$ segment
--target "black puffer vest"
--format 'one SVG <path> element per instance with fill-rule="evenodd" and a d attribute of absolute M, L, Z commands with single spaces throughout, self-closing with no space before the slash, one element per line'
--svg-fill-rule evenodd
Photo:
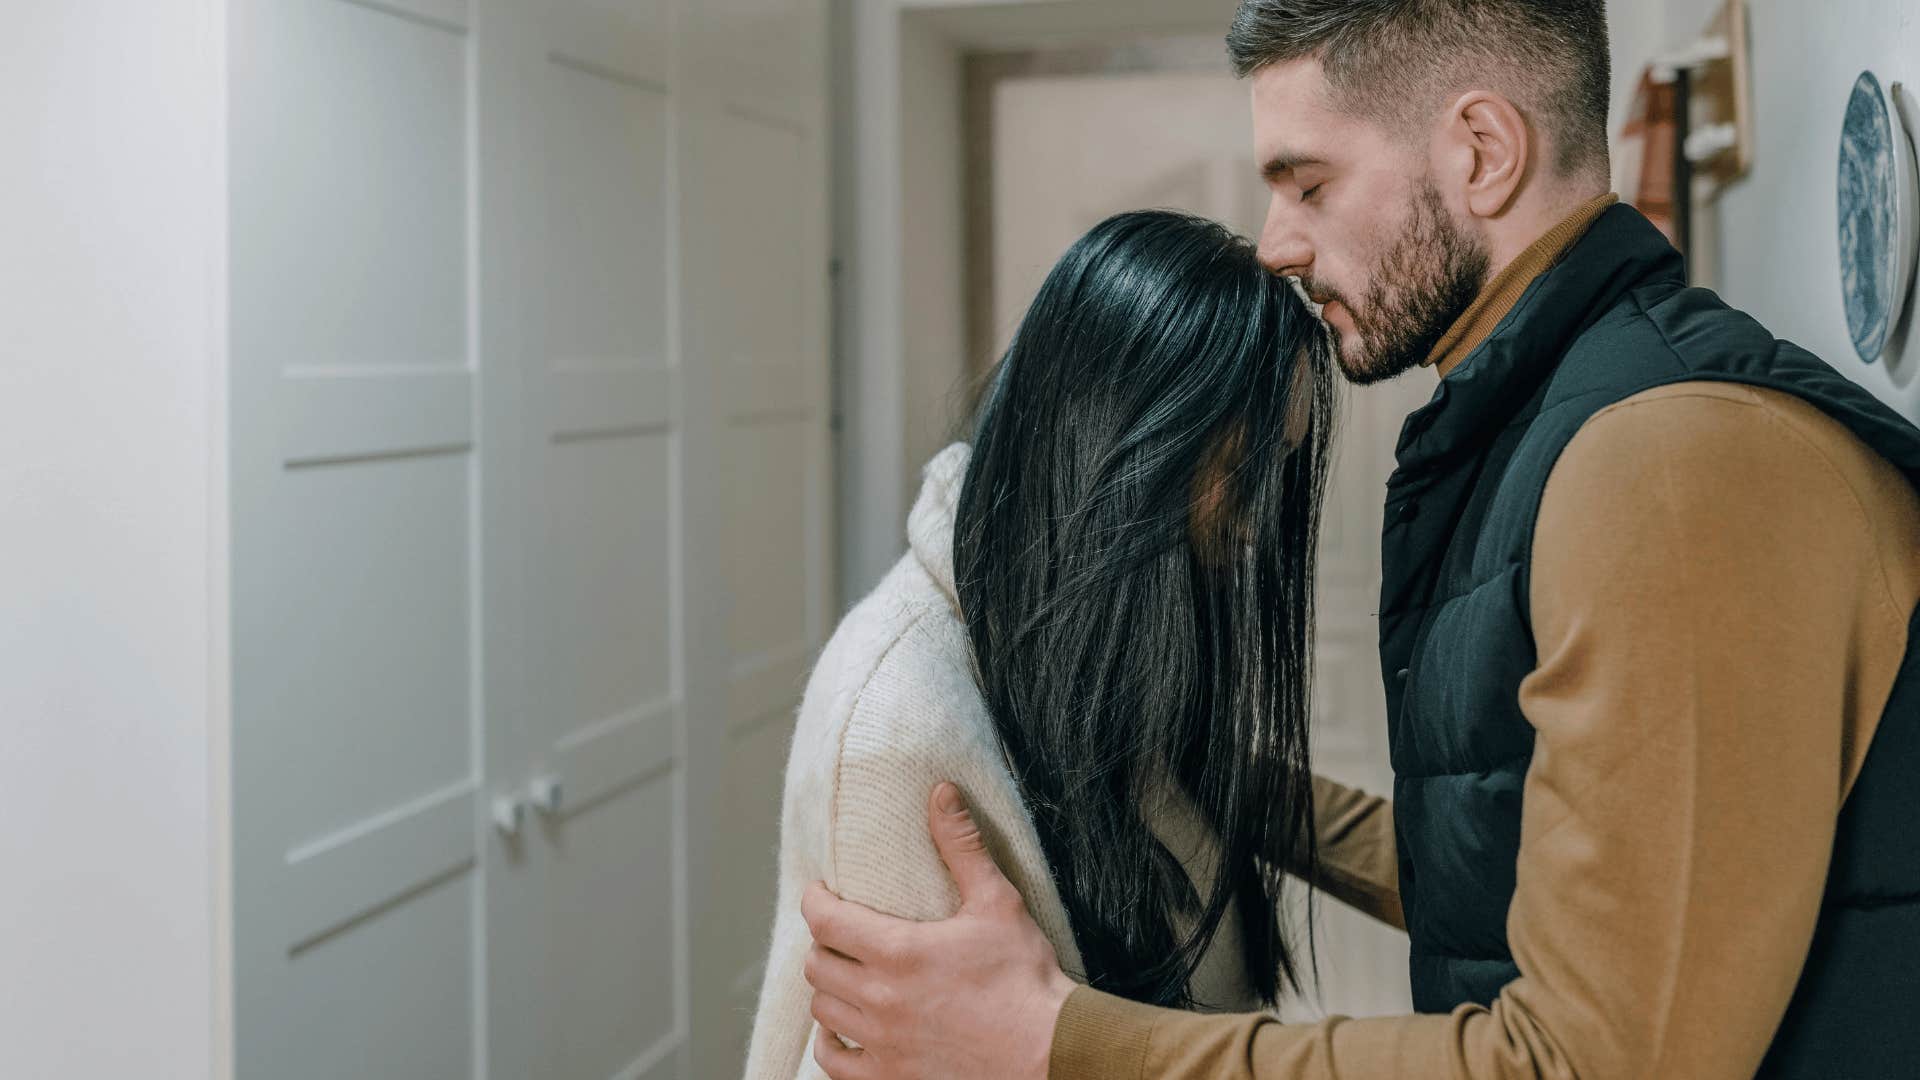
<path fill-rule="evenodd" d="M 1531 546 L 1541 494 L 1561 450 L 1594 413 L 1647 389 L 1680 381 L 1721 380 L 1785 390 L 1824 410 L 1920 485 L 1920 432 L 1819 359 L 1773 336 L 1707 291 L 1685 287 L 1679 256 L 1637 211 L 1618 205 L 1604 213 L 1561 263 L 1536 280 L 1495 332 L 1458 366 L 1403 428 L 1386 504 L 1380 653 L 1386 678 L 1402 898 L 1412 942 L 1411 977 L 1416 1009 L 1441 1013 L 1465 1002 L 1489 1003 L 1517 973 L 1504 932 L 1519 850 L 1522 787 L 1533 749 L 1533 731 L 1519 709 L 1518 688 L 1537 663 L 1528 605 Z M 1916 633 L 1859 781 L 1843 809 L 1821 917 L 1802 981 L 1762 1071 L 1764 1076 L 1920 1077 L 1920 633 Z"/>

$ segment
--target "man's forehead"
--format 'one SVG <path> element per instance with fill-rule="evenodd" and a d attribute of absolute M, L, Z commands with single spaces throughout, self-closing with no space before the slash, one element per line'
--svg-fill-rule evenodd
<path fill-rule="evenodd" d="M 1255 73 L 1250 80 L 1255 147 L 1263 164 L 1294 165 L 1320 159 L 1327 140 L 1342 118 L 1329 107 L 1326 83 L 1319 62 L 1311 57 L 1268 65 Z"/>
<path fill-rule="evenodd" d="M 1310 56 L 1268 64 L 1254 72 L 1250 79 L 1256 115 L 1263 109 L 1291 111 L 1306 109 L 1318 112 L 1330 111 L 1332 102 L 1324 70 L 1318 58 Z"/>
<path fill-rule="evenodd" d="M 1365 155 L 1377 142 L 1380 134 L 1374 124 L 1337 105 L 1318 59 L 1310 57 L 1267 65 L 1250 78 L 1255 157 L 1263 174 L 1271 178 L 1290 169 L 1354 158 L 1355 153 Z"/>

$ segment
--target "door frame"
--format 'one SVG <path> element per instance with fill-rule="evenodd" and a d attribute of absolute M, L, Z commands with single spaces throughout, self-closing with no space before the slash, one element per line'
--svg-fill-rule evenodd
<path fill-rule="evenodd" d="M 978 165 L 972 134 L 962 124 L 953 133 L 960 146 L 933 146 L 908 134 L 941 125 L 943 115 L 965 114 L 968 79 L 930 80 L 924 70 L 904 71 L 903 56 L 917 44 L 950 51 L 956 67 L 970 54 L 1085 54 L 1172 37 L 1224 33 L 1236 0 L 981 0 L 831 0 L 832 99 L 832 248 L 835 260 L 833 364 L 840 592 L 836 609 L 844 610 L 872 587 L 905 549 L 904 523 L 922 463 L 910 451 L 926 422 L 913 393 L 916 384 L 952 387 L 946 414 L 933 420 L 952 424 L 964 410 L 963 380 L 975 334 L 961 334 L 962 361 L 952 370 L 926 371 L 909 344 L 940 336 L 943 326 L 970 326 L 967 289 L 954 289 L 938 304 L 909 293 L 916 230 L 930 217 L 975 212 L 969 185 L 957 174 L 948 183 L 916 156 L 935 153 Z M 966 281 L 965 251 L 955 250 L 954 276 Z"/>

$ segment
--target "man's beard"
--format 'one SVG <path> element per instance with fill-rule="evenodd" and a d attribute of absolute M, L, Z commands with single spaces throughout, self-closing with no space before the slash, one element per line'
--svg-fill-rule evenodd
<path fill-rule="evenodd" d="M 1440 191 L 1427 179 L 1413 198 L 1402 235 L 1381 258 L 1360 307 L 1348 302 L 1342 293 L 1310 279 L 1302 283 L 1309 295 L 1343 303 L 1360 337 L 1356 346 L 1340 341 L 1336 350 L 1341 369 L 1352 384 L 1367 385 L 1391 379 L 1426 361 L 1437 344 L 1479 296 L 1489 277 L 1490 260 L 1484 250 L 1473 242 L 1447 213 Z"/>

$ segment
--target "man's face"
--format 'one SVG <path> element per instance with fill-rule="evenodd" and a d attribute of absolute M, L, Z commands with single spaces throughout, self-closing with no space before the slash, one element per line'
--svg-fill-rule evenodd
<path fill-rule="evenodd" d="M 1478 295 L 1487 280 L 1489 260 L 1484 247 L 1455 214 L 1433 176 L 1425 140 L 1398 137 L 1380 122 L 1352 115 L 1337 108 L 1318 60 L 1306 59 L 1265 67 L 1252 78 L 1255 153 L 1271 195 L 1260 243 L 1261 261 L 1272 271 L 1297 279 L 1337 338 L 1340 367 L 1352 382 L 1366 384 L 1391 378 L 1425 361 L 1438 341 Z"/>

